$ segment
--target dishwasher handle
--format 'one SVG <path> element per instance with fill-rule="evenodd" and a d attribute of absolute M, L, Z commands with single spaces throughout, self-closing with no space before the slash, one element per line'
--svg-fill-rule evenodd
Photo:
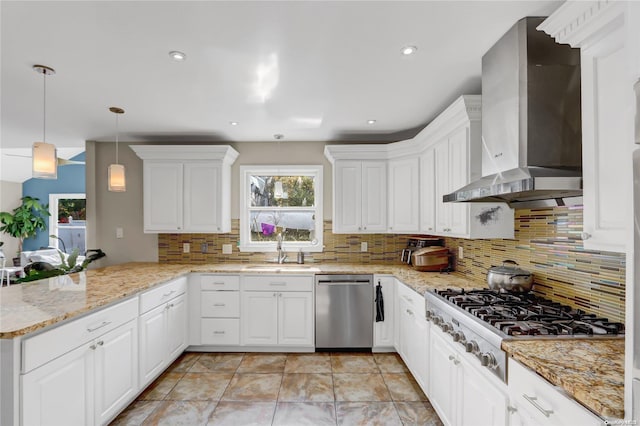
<path fill-rule="evenodd" d="M 317 283 L 318 285 L 329 286 L 344 286 L 365 285 L 371 285 L 371 281 L 318 281 Z"/>

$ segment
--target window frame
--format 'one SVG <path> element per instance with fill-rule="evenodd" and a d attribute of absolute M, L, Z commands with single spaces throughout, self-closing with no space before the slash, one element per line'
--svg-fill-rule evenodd
<path fill-rule="evenodd" d="M 239 252 L 277 252 L 276 241 L 251 242 L 251 233 L 250 220 L 252 207 L 250 203 L 250 182 L 249 177 L 253 175 L 276 176 L 312 176 L 314 180 L 314 206 L 307 207 L 299 209 L 315 210 L 315 236 L 316 244 L 290 241 L 283 241 L 282 246 L 285 251 L 323 252 L 323 232 L 324 228 L 323 215 L 323 165 L 241 165 L 240 170 L 240 210 L 239 214 L 240 230 Z M 296 207 L 274 207 L 268 209 L 288 211 L 296 210 Z"/>
<path fill-rule="evenodd" d="M 50 235 L 54 235 L 59 236 L 58 217 L 58 208 L 59 200 L 64 199 L 84 199 L 86 202 L 86 193 L 49 193 L 49 213 L 50 211 L 48 234 L 49 232 L 49 246 L 63 251 L 57 238 L 52 238 Z M 85 251 L 86 251 L 88 236 L 86 220 L 84 226 L 70 226 L 65 228 L 70 229 L 78 229 L 85 228 Z M 84 255 L 86 253 L 80 253 L 80 255 Z"/>

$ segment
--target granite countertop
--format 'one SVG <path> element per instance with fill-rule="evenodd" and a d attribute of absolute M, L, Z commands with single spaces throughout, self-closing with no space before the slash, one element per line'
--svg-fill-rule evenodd
<path fill-rule="evenodd" d="M 259 274 L 273 273 L 294 274 L 336 273 L 353 274 L 392 274 L 421 294 L 431 288 L 461 287 L 468 288 L 477 288 L 482 286 L 466 279 L 460 275 L 418 272 L 405 265 L 322 264 L 288 265 L 268 264 L 264 265 L 248 264 L 169 264 L 147 263 L 128 263 L 97 269 L 91 269 L 81 273 L 57 277 L 0 288 L 0 338 L 6 339 L 21 336 L 135 295 L 140 292 L 159 284 L 192 272 L 206 273 Z"/>
<path fill-rule="evenodd" d="M 529 340 L 503 341 L 502 348 L 513 358 L 536 372 L 552 384 L 560 387 L 580 403 L 605 418 L 624 419 L 624 361 L 625 339 L 565 339 L 545 340 Z"/>
<path fill-rule="evenodd" d="M 472 281 L 457 273 L 445 274 L 416 271 L 405 265 L 373 264 L 306 264 L 302 267 L 294 265 L 220 264 L 183 264 L 128 263 L 97 269 L 93 269 L 80 273 L 0 288 L 0 339 L 16 338 L 117 302 L 159 284 L 190 273 L 267 274 L 273 273 L 292 274 L 385 274 L 394 276 L 420 294 L 432 289 L 441 289 L 454 287 L 468 289 L 485 287 L 483 282 Z M 624 340 L 563 340 L 508 341 L 503 343 L 503 349 L 516 359 L 539 374 L 553 384 L 561 387 L 582 404 L 604 417 L 623 418 L 623 388 Z"/>

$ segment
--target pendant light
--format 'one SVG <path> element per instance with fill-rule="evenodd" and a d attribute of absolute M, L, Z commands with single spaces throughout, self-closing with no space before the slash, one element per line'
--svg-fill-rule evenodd
<path fill-rule="evenodd" d="M 108 169 L 108 190 L 114 192 L 126 192 L 125 166 L 118 163 L 118 144 L 119 140 L 118 117 L 120 114 L 124 114 L 125 111 L 121 108 L 117 107 L 110 107 L 109 110 L 116 115 L 116 139 L 115 143 L 116 153 L 116 160 L 115 164 L 111 164 Z"/>
<path fill-rule="evenodd" d="M 46 143 L 46 76 L 55 74 L 55 69 L 42 65 L 33 65 L 34 71 L 43 75 L 44 90 L 43 91 L 43 137 L 42 142 L 34 142 L 32 149 L 32 175 L 34 178 L 53 179 L 57 179 L 57 151 L 55 145 Z"/>

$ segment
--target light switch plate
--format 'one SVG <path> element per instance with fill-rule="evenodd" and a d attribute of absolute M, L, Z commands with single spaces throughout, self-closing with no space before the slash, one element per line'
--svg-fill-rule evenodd
<path fill-rule="evenodd" d="M 464 251 L 462 246 L 459 246 L 458 249 L 458 257 L 459 259 L 463 259 L 464 257 Z"/>
<path fill-rule="evenodd" d="M 121 227 L 117 227 L 116 230 L 116 238 L 118 239 L 122 239 L 124 238 L 123 233 L 123 228 Z"/>
<path fill-rule="evenodd" d="M 189 253 L 190 251 L 190 243 L 183 243 L 183 253 Z"/>
<path fill-rule="evenodd" d="M 361 252 L 367 252 L 368 250 L 368 243 L 366 242 L 361 242 Z"/>
<path fill-rule="evenodd" d="M 222 247 L 222 254 L 232 254 L 232 244 L 223 244 Z"/>

